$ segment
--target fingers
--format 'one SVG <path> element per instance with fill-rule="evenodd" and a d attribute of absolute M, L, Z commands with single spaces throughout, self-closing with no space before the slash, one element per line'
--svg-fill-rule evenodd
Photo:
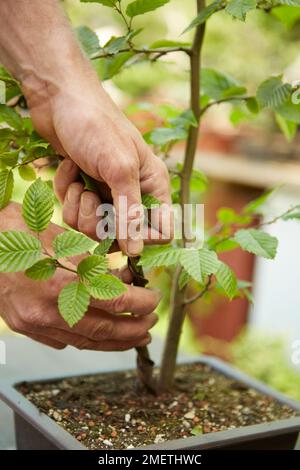
<path fill-rule="evenodd" d="M 90 191 L 84 191 L 81 195 L 80 200 L 80 204 L 78 214 L 78 230 L 84 233 L 88 236 L 98 241 L 96 231 L 97 224 L 100 218 L 96 216 L 97 207 L 101 204 L 100 198 L 94 193 Z"/>
<path fill-rule="evenodd" d="M 120 164 L 111 181 L 111 191 L 116 214 L 116 225 L 117 237 L 121 250 L 129 256 L 138 256 L 143 250 L 142 228 L 143 216 L 143 210 L 141 204 L 141 191 L 139 177 L 139 171 L 138 166 L 122 162 L 124 164 Z"/>
<path fill-rule="evenodd" d="M 58 341 L 57 339 L 54 339 L 44 335 L 40 334 L 27 334 L 27 336 L 35 341 L 56 349 L 63 349 L 66 347 L 66 343 Z"/>
<path fill-rule="evenodd" d="M 71 227 L 84 233 L 88 236 L 96 240 L 98 240 L 96 233 L 96 226 L 99 221 L 99 217 L 96 216 L 96 211 L 101 202 L 98 196 L 94 193 L 90 191 L 85 191 L 83 183 L 75 182 L 70 185 L 67 191 L 64 202 L 63 211 L 63 221 Z"/>
<path fill-rule="evenodd" d="M 76 325 L 72 329 L 72 333 L 81 335 L 94 341 L 132 341 L 138 344 L 148 335 L 148 331 L 155 325 L 158 319 L 157 315 L 154 312 L 146 316 L 136 317 L 129 315 L 125 315 L 115 316 L 105 312 L 100 312 L 96 309 L 90 308 L 88 314 Z"/>
<path fill-rule="evenodd" d="M 152 195 L 162 203 L 161 207 L 151 209 L 150 218 L 151 223 L 145 237 L 147 244 L 156 243 L 167 243 L 171 241 L 174 235 L 174 228 L 173 213 L 171 207 L 171 200 L 170 181 L 168 171 L 166 165 L 148 149 L 141 170 L 141 187 L 142 193 Z"/>
<path fill-rule="evenodd" d="M 70 159 L 64 159 L 59 165 L 56 172 L 54 179 L 54 187 L 57 197 L 62 203 L 65 199 L 69 186 L 77 180 L 80 170 L 78 166 Z"/>
<path fill-rule="evenodd" d="M 96 308 L 105 310 L 107 312 L 114 314 L 124 313 L 129 312 L 139 316 L 147 315 L 154 311 L 159 303 L 161 296 L 161 292 L 134 286 L 127 286 L 126 292 L 120 296 L 108 301 L 96 300 L 91 300 L 91 305 Z"/>

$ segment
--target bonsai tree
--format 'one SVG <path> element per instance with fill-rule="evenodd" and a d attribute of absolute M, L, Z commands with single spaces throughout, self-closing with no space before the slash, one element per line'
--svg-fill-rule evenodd
<path fill-rule="evenodd" d="M 104 47 L 100 47 L 97 35 L 87 27 L 78 28 L 77 33 L 84 52 L 94 64 L 102 80 L 110 79 L 125 67 L 133 67 L 143 61 L 149 61 L 155 65 L 162 57 L 179 52 L 187 56 L 189 63 L 190 96 L 185 109 L 178 109 L 173 106 L 164 107 L 164 125 L 145 134 L 146 141 L 154 146 L 159 158 L 167 158 L 176 142 L 185 141 L 184 160 L 170 171 L 174 203 L 179 203 L 182 208 L 191 202 L 191 191 L 195 188 L 203 192 L 207 186 L 206 176 L 193 168 L 197 147 L 200 123 L 210 108 L 224 102 L 245 107 L 254 116 L 268 107 L 274 112 L 279 125 L 288 138 L 292 139 L 300 122 L 300 110 L 297 85 L 283 82 L 282 76 L 272 76 L 261 83 L 255 95 L 249 95 L 246 88 L 235 79 L 219 71 L 202 67 L 201 53 L 205 40 L 205 24 L 214 14 L 228 14 L 238 21 L 245 21 L 249 10 L 259 9 L 268 14 L 275 7 L 280 7 L 277 18 L 300 17 L 295 7 L 300 7 L 300 0 L 216 0 L 206 6 L 203 0 L 195 0 L 195 17 L 183 33 L 193 31 L 193 43 L 158 38 L 153 45 L 136 46 L 139 16 L 164 6 L 172 0 L 134 0 L 124 7 L 123 0 L 90 0 L 113 10 L 124 22 L 124 35 L 110 39 Z M 69 229 L 60 234 L 53 240 L 54 257 L 50 255 L 42 245 L 39 235 L 50 223 L 54 209 L 54 194 L 50 181 L 44 181 L 36 175 L 38 159 L 58 160 L 54 151 L 33 129 L 30 118 L 24 112 L 26 103 L 18 83 L 2 67 L 0 71 L 1 89 L 6 91 L 6 102 L 0 105 L 0 209 L 4 208 L 13 196 L 14 176 L 17 171 L 21 178 L 32 183 L 26 191 L 23 201 L 23 218 L 35 236 L 25 232 L 9 231 L 0 233 L 0 272 L 23 271 L 31 280 L 46 281 L 59 269 L 71 269 L 63 262 L 64 258 L 88 253 L 72 271 L 77 275 L 77 280 L 64 287 L 58 298 L 59 313 L 71 327 L 81 320 L 87 310 L 91 298 L 108 299 L 121 295 L 127 287 L 108 271 L 107 255 L 114 240 L 109 238 L 97 243 L 81 233 Z M 250 299 L 249 284 L 238 279 L 230 267 L 219 259 L 219 253 L 240 247 L 249 252 L 268 259 L 275 259 L 278 241 L 264 230 L 263 226 L 282 220 L 300 219 L 300 206 L 289 207 L 284 213 L 271 220 L 260 224 L 258 215 L 272 190 L 246 206 L 239 214 L 230 208 L 221 208 L 217 214 L 217 225 L 207 228 L 201 246 L 192 243 L 185 235 L 166 246 L 145 249 L 141 258 L 127 260 L 136 284 L 146 286 L 143 271 L 157 267 L 165 267 L 172 280 L 168 329 L 159 373 L 154 376 L 152 363 L 147 348 L 138 348 L 138 378 L 146 390 L 156 393 L 170 389 L 173 384 L 180 335 L 188 306 L 211 291 L 218 290 L 230 300 L 243 295 Z M 143 204 L 147 210 L 161 203 L 148 195 L 143 195 Z M 82 173 L 87 190 L 96 191 L 95 183 Z M 193 296 L 188 296 L 188 287 L 192 284 L 196 292 Z"/>

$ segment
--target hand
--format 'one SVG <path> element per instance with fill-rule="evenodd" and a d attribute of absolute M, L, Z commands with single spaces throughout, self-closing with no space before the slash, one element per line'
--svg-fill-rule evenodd
<path fill-rule="evenodd" d="M 56 89 L 50 98 L 32 98 L 28 100 L 35 128 L 45 138 L 67 159 L 60 164 L 55 181 L 55 186 L 58 196 L 64 203 L 64 220 L 68 225 L 81 231 L 94 238 L 97 223 L 96 210 L 100 203 L 112 199 L 116 212 L 117 224 L 121 215 L 119 196 L 126 196 L 128 208 L 136 204 L 141 205 L 141 194 L 151 194 L 163 203 L 170 204 L 169 176 L 164 163 L 152 153 L 137 130 L 115 105 L 99 83 L 98 78 L 89 75 L 81 80 L 77 77 L 75 83 L 71 81 L 65 89 Z M 120 249 L 127 254 L 133 256 L 140 254 L 143 248 L 142 238 L 131 239 L 125 227 L 126 238 L 121 240 L 117 231 Z M 90 176 L 100 182 L 99 189 L 100 197 L 94 193 L 84 191 L 83 184 L 77 182 L 79 167 Z M 171 234 L 163 240 L 162 233 L 162 219 L 166 219 L 166 209 L 158 215 L 156 242 L 170 242 Z M 132 213 L 128 218 L 128 224 L 139 217 Z"/>
<path fill-rule="evenodd" d="M 110 301 L 93 300 L 85 317 L 74 327 L 70 328 L 58 313 L 57 300 L 60 290 L 74 278 L 74 274 L 58 268 L 56 275 L 48 281 L 32 281 L 22 273 L 0 273 L 0 311 L 4 320 L 11 329 L 15 331 L 54 348 L 61 349 L 68 345 L 81 349 L 87 349 L 107 351 L 124 350 L 148 344 L 151 340 L 149 331 L 156 322 L 157 317 L 153 312 L 159 301 L 159 294 L 151 290 L 128 285 L 127 290 L 124 294 Z M 5 219 L 5 229 L 26 230 L 20 214 L 20 206 L 12 204 L 1 212 Z M 49 251 L 52 238 L 61 232 L 60 228 L 52 224 L 41 236 L 43 243 Z M 119 274 L 123 281 L 129 283 L 133 280 L 128 270 L 123 270 Z M 130 312 L 135 315 L 120 315 L 125 312 Z M 2 223 L 0 230 L 4 229 Z"/>

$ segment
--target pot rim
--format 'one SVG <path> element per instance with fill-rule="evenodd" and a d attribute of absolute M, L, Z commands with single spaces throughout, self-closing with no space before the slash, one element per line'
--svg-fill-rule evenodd
<path fill-rule="evenodd" d="M 67 431 L 44 413 L 40 412 L 27 398 L 17 391 L 15 387 L 23 382 L 55 382 L 66 378 L 101 374 L 101 370 L 84 374 L 68 374 L 61 377 L 46 376 L 40 379 L 21 379 L 16 382 L 11 380 L 0 380 L 0 398 L 18 414 L 26 420 L 56 446 L 61 449 L 78 450 L 89 450 Z M 225 445 L 231 445 L 259 438 L 270 437 L 282 434 L 296 433 L 300 431 L 300 417 L 274 421 L 221 431 L 168 441 L 136 448 L 140 450 L 161 450 L 165 449 L 172 450 L 178 449 L 185 450 L 193 448 L 206 449 L 217 448 Z M 247 386 L 272 397 L 278 401 L 300 411 L 300 402 L 290 398 L 251 377 L 221 360 L 213 357 L 203 356 L 182 361 L 178 364 L 199 363 L 209 366 L 220 373 L 243 383 Z M 103 370 L 102 373 L 117 372 L 125 369 L 116 367 L 109 370 Z"/>

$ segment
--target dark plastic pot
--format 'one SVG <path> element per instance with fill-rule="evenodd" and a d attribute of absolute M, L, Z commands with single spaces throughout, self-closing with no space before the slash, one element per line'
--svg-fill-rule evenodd
<path fill-rule="evenodd" d="M 228 430 L 182 439 L 175 440 L 143 447 L 143 450 L 191 450 L 214 449 L 231 449 L 238 450 L 242 449 L 287 450 L 294 449 L 300 430 L 300 417 L 293 418 Z M 30 402 L 16 390 L 16 383 L 7 383 L 0 386 L 0 396 L 14 411 L 17 449 L 40 450 L 53 450 L 57 449 L 72 450 L 87 450 L 84 446 L 46 415 L 42 413 Z M 280 402 L 300 411 L 300 403 L 290 399 L 217 359 L 203 356 L 198 362 L 208 365 L 218 372 L 233 379 L 241 382 L 248 386 L 274 398 Z M 53 382 L 62 378 L 50 378 L 41 380 L 45 382 Z"/>

